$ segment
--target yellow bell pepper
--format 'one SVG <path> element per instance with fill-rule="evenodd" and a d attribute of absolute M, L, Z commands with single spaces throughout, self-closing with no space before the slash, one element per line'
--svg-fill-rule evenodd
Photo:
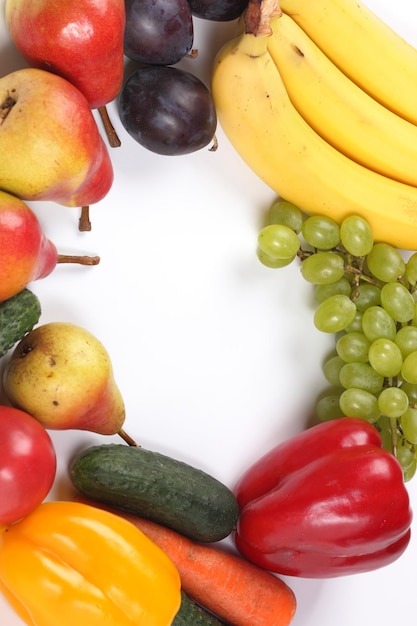
<path fill-rule="evenodd" d="M 177 570 L 165 553 L 144 534 L 127 521 L 116 515 L 82 503 L 72 502 L 47 502 L 42 504 L 24 519 L 1 530 L 0 535 L 0 588 L 19 615 L 29 626 L 167 626 L 171 624 L 180 606 L 180 578 Z"/>

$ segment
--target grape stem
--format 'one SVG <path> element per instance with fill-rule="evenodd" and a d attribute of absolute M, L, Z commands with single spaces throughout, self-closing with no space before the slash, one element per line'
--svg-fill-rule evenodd
<path fill-rule="evenodd" d="M 359 287 L 360 281 L 366 282 L 374 285 L 382 289 L 383 283 L 363 272 L 363 267 L 366 257 L 351 257 L 351 255 L 346 255 L 346 251 L 342 251 L 335 247 L 334 252 L 341 252 L 349 258 L 349 262 L 344 265 L 344 271 L 354 275 L 354 283 L 356 288 Z M 297 256 L 301 262 L 318 252 L 316 249 L 310 250 L 300 249 L 297 253 Z M 353 258 L 358 262 L 358 268 L 353 263 Z M 355 292 L 352 296 L 352 300 L 355 301 Z"/>
<path fill-rule="evenodd" d="M 380 282 L 367 275 L 363 273 L 359 270 L 358 269 L 348 265 L 346 265 L 344 269 L 345 269 L 346 274 L 347 273 L 355 274 L 355 281 L 359 286 L 359 282 L 362 281 L 372 284 L 378 287 L 382 286 Z"/>
<path fill-rule="evenodd" d="M 391 434 L 392 452 L 395 457 L 397 457 L 398 437 L 397 426 L 397 422 L 396 418 L 389 418 L 390 423 L 391 427 Z"/>

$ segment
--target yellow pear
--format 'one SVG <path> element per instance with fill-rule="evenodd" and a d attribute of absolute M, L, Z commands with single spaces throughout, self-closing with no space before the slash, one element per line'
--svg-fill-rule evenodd
<path fill-rule="evenodd" d="M 17 345 L 5 367 L 3 384 L 5 394 L 12 405 L 28 412 L 49 429 L 73 429 L 86 430 L 107 435 L 120 433 L 125 419 L 125 407 L 121 393 L 115 382 L 111 360 L 106 350 L 100 341 L 88 331 L 75 324 L 63 322 L 51 322 L 37 327 L 26 335 Z"/>

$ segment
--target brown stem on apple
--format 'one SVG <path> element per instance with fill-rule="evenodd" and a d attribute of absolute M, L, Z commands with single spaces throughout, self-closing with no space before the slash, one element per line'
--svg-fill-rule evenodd
<path fill-rule="evenodd" d="M 98 110 L 104 126 L 109 143 L 111 147 L 121 147 L 121 142 L 111 121 L 106 107 L 104 104 L 103 106 L 99 107 Z"/>
<path fill-rule="evenodd" d="M 81 212 L 79 222 L 79 231 L 83 232 L 87 231 L 91 231 L 91 223 L 89 213 L 89 207 L 88 205 L 81 207 Z"/>
<path fill-rule="evenodd" d="M 9 114 L 11 110 L 16 103 L 16 102 L 12 97 L 8 95 L 0 105 L 0 125 L 2 124 Z"/>
<path fill-rule="evenodd" d="M 100 256 L 76 255 L 70 255 L 58 254 L 57 259 L 57 263 L 71 263 L 89 266 L 98 265 L 100 261 Z"/>
<path fill-rule="evenodd" d="M 130 446 L 133 447 L 142 447 L 138 444 L 137 444 L 135 440 L 122 429 L 120 429 L 117 434 Z"/>

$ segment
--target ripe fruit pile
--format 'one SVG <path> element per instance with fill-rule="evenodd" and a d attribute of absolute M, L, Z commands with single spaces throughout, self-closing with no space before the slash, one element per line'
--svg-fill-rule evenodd
<path fill-rule="evenodd" d="M 193 74 L 173 66 L 185 57 L 199 54 L 197 50 L 192 50 L 194 38 L 194 4 L 184 0 L 127 0 L 126 5 L 126 25 L 124 41 L 124 52 L 127 58 L 141 65 L 129 75 L 122 88 L 118 102 L 118 109 L 121 121 L 127 132 L 142 146 L 158 154 L 171 155 L 187 154 L 203 148 L 213 141 L 215 146 L 215 135 L 217 120 L 213 99 L 207 86 Z M 231 5 L 227 2 L 215 3 L 217 11 L 216 18 L 222 21 L 236 19 L 247 5 L 247 0 L 241 0 Z M 211 3 L 197 3 L 195 8 L 200 18 L 211 19 Z"/>
<path fill-rule="evenodd" d="M 220 124 L 233 145 L 252 170 L 280 196 L 292 202 L 308 214 L 327 215 L 339 222 L 353 212 L 369 220 L 376 241 L 383 241 L 403 249 L 414 250 L 417 239 L 417 189 L 415 167 L 417 123 L 414 104 L 416 98 L 417 72 L 417 51 L 356 0 L 315 1 L 301 0 L 255 0 L 249 3 L 240 35 L 226 44 L 218 53 L 212 76 L 212 92 Z M 406 91 L 407 98 L 396 97 Z"/>
<path fill-rule="evenodd" d="M 305 216 L 295 205 L 280 199 L 271 207 L 269 224 L 260 231 L 258 239 L 258 255 L 261 262 L 268 267 L 275 268 L 284 267 L 297 258 L 301 261 L 301 273 L 304 279 L 313 285 L 317 307 L 314 316 L 314 324 L 319 331 L 336 334 L 335 353 L 323 365 L 324 374 L 331 387 L 319 400 L 316 407 L 317 417 L 321 420 L 337 418 L 343 415 L 359 417 L 373 423 L 380 431 L 386 448 L 397 456 L 404 470 L 405 479 L 409 480 L 415 473 L 417 464 L 417 253 L 413 253 L 406 262 L 397 249 L 387 243 L 375 243 L 371 229 L 366 219 L 352 214 L 339 224 L 327 216 Z"/>
<path fill-rule="evenodd" d="M 405 91 L 409 83 L 417 84 L 417 51 L 356 1 L 263 0 L 250 2 L 241 24 L 241 33 L 219 51 L 213 71 L 212 90 L 219 121 L 233 145 L 253 171 L 293 207 L 285 216 L 276 208 L 273 223 L 259 234 L 259 258 L 268 267 L 284 267 L 297 256 L 302 260 L 302 276 L 316 286 L 317 309 L 314 318 L 317 329 L 329 333 L 343 333 L 338 338 L 335 356 L 324 365 L 324 373 L 336 391 L 320 400 L 317 409 L 322 420 L 338 414 L 362 417 L 376 424 L 388 448 L 400 459 L 407 480 L 416 472 L 417 414 L 416 406 L 417 362 L 415 286 L 415 254 L 405 263 L 398 249 L 414 250 L 417 239 L 417 180 L 415 175 L 417 120 L 412 97 L 400 98 L 393 94 L 393 84 Z M 343 38 L 358 42 L 347 56 L 344 52 Z M 310 216 L 302 225 L 297 207 Z M 299 232 L 309 247 L 300 250 Z"/>
<path fill-rule="evenodd" d="M 356 415 L 373 423 L 383 436 L 386 447 L 399 458 L 407 481 L 416 471 L 417 417 L 417 319 L 414 295 L 417 283 L 417 254 L 405 262 L 394 245 L 375 242 L 374 238 L 395 240 L 396 245 L 411 248 L 416 228 L 400 201 L 403 196 L 415 203 L 413 169 L 408 167 L 415 150 L 413 122 L 403 120 L 353 89 L 323 56 L 317 55 L 317 67 L 306 76 L 292 71 L 283 89 L 276 72 L 283 50 L 304 58 L 315 50 L 310 41 L 287 17 L 276 15 L 271 39 L 260 37 L 252 48 L 251 29 L 220 53 L 213 77 L 216 107 L 208 89 L 190 75 L 169 66 L 192 52 L 192 15 L 215 20 L 236 19 L 248 2 L 232 3 L 225 1 L 215 3 L 193 1 L 132 2 L 103 2 L 103 8 L 118 7 L 116 23 L 107 15 L 117 40 L 108 73 L 103 68 L 103 59 L 90 55 L 92 66 L 77 67 L 91 88 L 91 76 L 107 79 L 114 91 L 99 101 L 92 99 L 74 77 L 66 75 L 67 81 L 49 73 L 49 69 L 65 76 L 60 56 L 46 60 L 46 67 L 27 70 L 2 78 L 0 121 L 3 137 L 11 136 L 12 123 L 25 105 L 22 83 L 38 80 L 41 87 L 55 88 L 75 102 L 74 125 L 68 124 L 68 115 L 51 119 L 39 132 L 46 168 L 38 180 L 26 181 L 18 167 L 20 161 L 26 175 L 35 159 L 28 142 L 14 164 L 0 171 L 0 186 L 24 199 L 51 199 L 63 204 L 86 206 L 107 194 L 112 182 L 111 162 L 106 147 L 92 124 L 91 109 L 97 106 L 105 119 L 105 104 L 119 94 L 118 107 L 123 126 L 139 143 L 158 154 L 183 154 L 205 147 L 214 137 L 217 104 L 235 147 L 245 156 L 247 147 L 259 164 L 255 169 L 273 188 L 278 163 L 270 156 L 274 141 L 283 158 L 278 171 L 277 191 L 284 180 L 296 194 L 301 193 L 303 210 L 317 215 L 307 218 L 293 205 L 281 202 L 274 207 L 272 223 L 259 234 L 259 259 L 270 267 L 283 267 L 298 257 L 302 262 L 302 276 L 316 286 L 317 310 L 314 319 L 317 328 L 327 333 L 337 333 L 336 355 L 325 364 L 324 373 L 332 386 L 331 395 L 318 401 L 317 416 L 323 421 L 344 415 Z M 5 394 L 17 406 L 25 395 L 32 404 L 22 405 L 49 428 L 78 428 L 103 433 L 123 433 L 124 408 L 106 355 L 107 370 L 102 368 L 103 381 L 90 366 L 79 381 L 75 375 L 67 382 L 86 383 L 89 402 L 99 400 L 89 413 L 77 414 L 73 407 L 67 409 L 68 385 L 60 397 L 53 383 L 47 411 L 36 414 L 36 384 L 28 376 L 24 366 L 38 357 L 36 340 L 47 330 L 43 325 L 23 338 L 5 369 Z M 326 65 L 325 77 L 331 76 L 326 103 L 336 103 L 336 112 L 341 110 L 340 92 L 352 97 L 344 113 L 351 111 L 356 102 L 381 124 L 375 137 L 351 143 L 352 155 L 371 145 L 371 153 L 361 153 L 361 166 L 351 167 L 350 155 L 341 155 L 342 147 L 348 148 L 347 139 L 358 140 L 355 116 L 340 146 L 331 148 L 332 134 L 322 142 L 311 131 L 316 120 L 319 136 L 330 128 L 313 107 L 313 89 L 305 111 L 288 106 L 288 96 L 295 102 L 302 82 L 323 89 L 315 80 Z M 45 276 L 61 261 L 54 245 L 45 238 L 36 224 L 31 224 L 36 237 L 26 273 L 18 279 L 11 274 L 11 286 L 3 298 L 18 295 L 29 281 Z M 158 18 L 158 9 L 171 10 L 175 3 L 184 28 L 172 30 L 163 47 L 154 32 L 142 58 L 135 50 L 135 38 L 144 39 L 142 10 L 148 11 L 148 24 L 167 30 L 172 18 L 168 12 L 165 21 Z M 34 46 L 34 38 L 18 38 L 24 15 L 34 23 L 34 15 L 23 9 L 31 4 L 28 0 L 8 0 L 11 30 L 20 49 L 27 43 Z M 55 377 L 68 378 L 68 361 L 61 376 L 55 354 L 47 356 L 47 375 L 37 365 L 31 371 L 56 383 Z M 148 64 L 135 71 L 122 87 L 120 70 L 123 53 L 136 62 Z M 245 67 L 250 107 L 240 107 L 242 81 L 233 85 L 239 67 Z M 317 151 L 318 160 L 306 167 L 298 148 L 306 146 Z M 295 131 L 296 152 L 282 150 L 288 130 Z M 111 400 L 119 405 L 116 424 L 103 411 L 103 397 L 108 401 L 114 419 L 115 413 Z M 51 158 L 51 138 L 56 132 L 62 152 Z M 77 405 L 84 404 L 80 383 L 70 392 Z M 376 147 L 384 124 L 395 130 Z M 268 93 L 263 116 L 256 93 Z M 94 377 L 98 389 L 92 398 L 88 376 Z M 33 49 L 26 52 L 29 64 L 37 66 Z M 394 143 L 401 135 L 406 138 L 406 151 Z M 169 110 L 172 116 L 166 118 L 161 132 L 160 118 Z M 45 496 L 45 490 L 32 494 L 38 502 Z M 125 30 L 124 6 L 127 10 L 129 30 Z M 267 67 L 259 61 L 267 58 L 275 61 Z M 319 174 L 335 175 L 336 184 Z M 110 429 L 98 426 L 97 417 L 101 418 Z M 64 170 L 55 171 L 56 162 L 64 163 Z M 326 209 L 338 218 L 320 215 Z M 314 112 L 306 127 L 302 119 Z M 25 334 L 31 328 L 20 326 L 18 332 Z M 53 422 L 61 409 L 63 421 Z M 249 2 L 250 13 L 260 2 Z M 28 225 L 31 216 L 22 205 Z M 67 141 L 68 131 L 78 142 Z M 85 149 L 85 136 L 93 141 Z M 381 182 L 383 176 L 391 177 L 387 184 Z M 313 197 L 320 205 L 307 204 Z M 369 211 L 370 224 L 362 217 Z M 32 385 L 27 395 L 24 383 Z M 294 46 L 296 35 L 303 41 Z M 373 176 L 371 166 L 380 168 Z M 88 345 L 97 346 L 93 336 Z M 177 98 L 185 99 L 189 110 Z M 270 129 L 278 133 L 271 140 Z M 18 176 L 13 180 L 7 168 Z M 73 328 L 69 342 L 74 345 Z M 32 35 L 43 31 L 32 28 Z M 393 216 L 392 205 L 399 208 Z"/>

